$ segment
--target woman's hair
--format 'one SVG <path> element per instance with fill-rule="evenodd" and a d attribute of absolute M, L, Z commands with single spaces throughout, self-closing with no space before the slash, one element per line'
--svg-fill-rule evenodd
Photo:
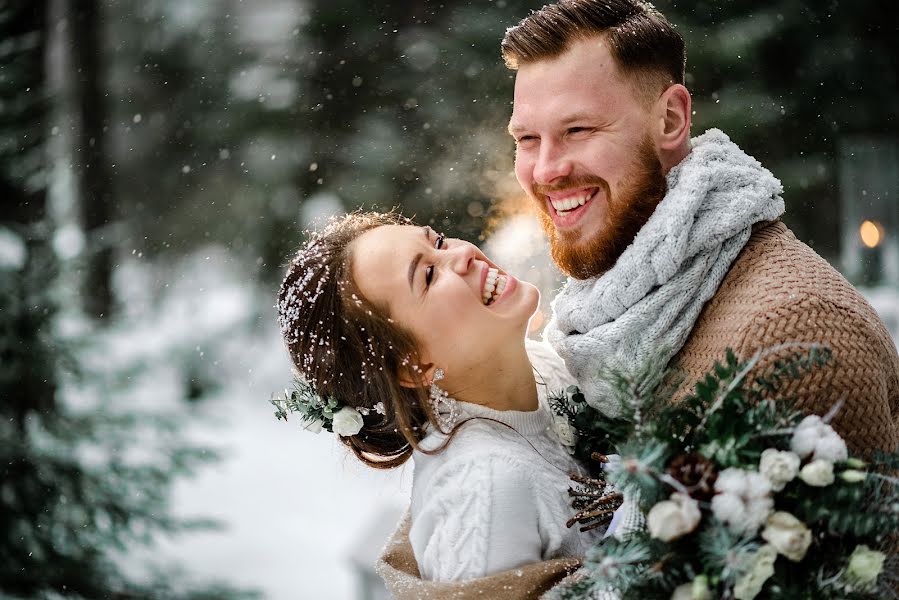
<path fill-rule="evenodd" d="M 376 468 L 392 468 L 405 463 L 424 436 L 424 426 L 431 416 L 424 378 L 416 388 L 400 385 L 400 376 L 420 377 L 417 343 L 412 335 L 389 317 L 388 307 L 376 305 L 364 297 L 353 280 L 350 246 L 363 233 L 383 225 L 407 225 L 409 221 L 395 213 L 355 213 L 332 220 L 302 246 L 290 263 L 278 297 L 279 324 L 295 368 L 322 398 L 334 397 L 343 405 L 369 410 L 357 435 L 339 437 L 363 463 Z M 375 408 L 380 402 L 383 407 L 382 415 Z"/>

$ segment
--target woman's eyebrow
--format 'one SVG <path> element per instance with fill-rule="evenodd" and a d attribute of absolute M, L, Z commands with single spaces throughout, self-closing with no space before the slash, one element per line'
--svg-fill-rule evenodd
<path fill-rule="evenodd" d="M 419 263 L 423 256 L 423 253 L 417 253 L 413 259 L 410 265 L 408 273 L 408 278 L 410 290 L 414 293 L 413 283 L 414 281 L 414 276 L 417 269 Z"/>
<path fill-rule="evenodd" d="M 423 256 L 423 253 L 418 253 L 413 259 L 410 265 L 408 273 L 408 278 L 410 290 L 414 293 L 414 276 L 418 265 Z M 430 236 L 431 228 L 428 226 L 422 226 L 422 230 L 427 240 L 430 240 Z"/>

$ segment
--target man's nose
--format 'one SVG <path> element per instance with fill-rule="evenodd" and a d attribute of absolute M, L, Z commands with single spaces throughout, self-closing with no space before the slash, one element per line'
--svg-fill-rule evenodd
<path fill-rule="evenodd" d="M 542 142 L 537 160 L 534 166 L 533 174 L 534 182 L 541 185 L 551 185 L 556 179 L 570 175 L 572 171 L 572 162 L 562 145 L 550 142 Z"/>

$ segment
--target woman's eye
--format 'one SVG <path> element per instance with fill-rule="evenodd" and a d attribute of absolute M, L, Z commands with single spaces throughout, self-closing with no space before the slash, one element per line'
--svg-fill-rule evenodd
<path fill-rule="evenodd" d="M 440 249 L 443 247 L 446 237 L 444 234 L 439 234 L 435 242 L 435 248 Z"/>
<path fill-rule="evenodd" d="M 425 280 L 426 284 L 426 287 L 429 287 L 433 279 L 434 270 L 434 266 L 429 266 L 426 270 Z"/>

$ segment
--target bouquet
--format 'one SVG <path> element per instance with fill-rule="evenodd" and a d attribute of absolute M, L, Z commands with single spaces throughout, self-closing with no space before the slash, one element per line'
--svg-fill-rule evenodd
<path fill-rule="evenodd" d="M 606 597 L 685 600 L 777 598 L 782 599 L 864 599 L 896 597 L 896 532 L 899 521 L 899 482 L 891 475 L 899 465 L 898 453 L 879 453 L 864 460 L 849 456 L 844 440 L 827 424 L 839 406 L 824 417 L 800 414 L 788 398 L 777 397 L 782 384 L 824 364 L 831 356 L 826 348 L 778 346 L 742 362 L 731 351 L 696 386 L 695 391 L 679 402 L 670 402 L 675 385 L 668 371 L 653 366 L 631 375 L 609 374 L 625 412 L 623 418 L 609 419 L 590 406 L 574 386 L 551 401 L 554 412 L 571 427 L 573 453 L 595 467 L 592 479 L 579 479 L 584 487 L 570 490 L 580 511 L 572 521 L 608 520 L 611 498 L 620 493 L 645 514 L 645 526 L 608 536 L 589 551 L 578 579 L 555 588 L 549 596 L 556 600 Z M 750 381 L 749 375 L 767 354 L 788 355 Z"/>

